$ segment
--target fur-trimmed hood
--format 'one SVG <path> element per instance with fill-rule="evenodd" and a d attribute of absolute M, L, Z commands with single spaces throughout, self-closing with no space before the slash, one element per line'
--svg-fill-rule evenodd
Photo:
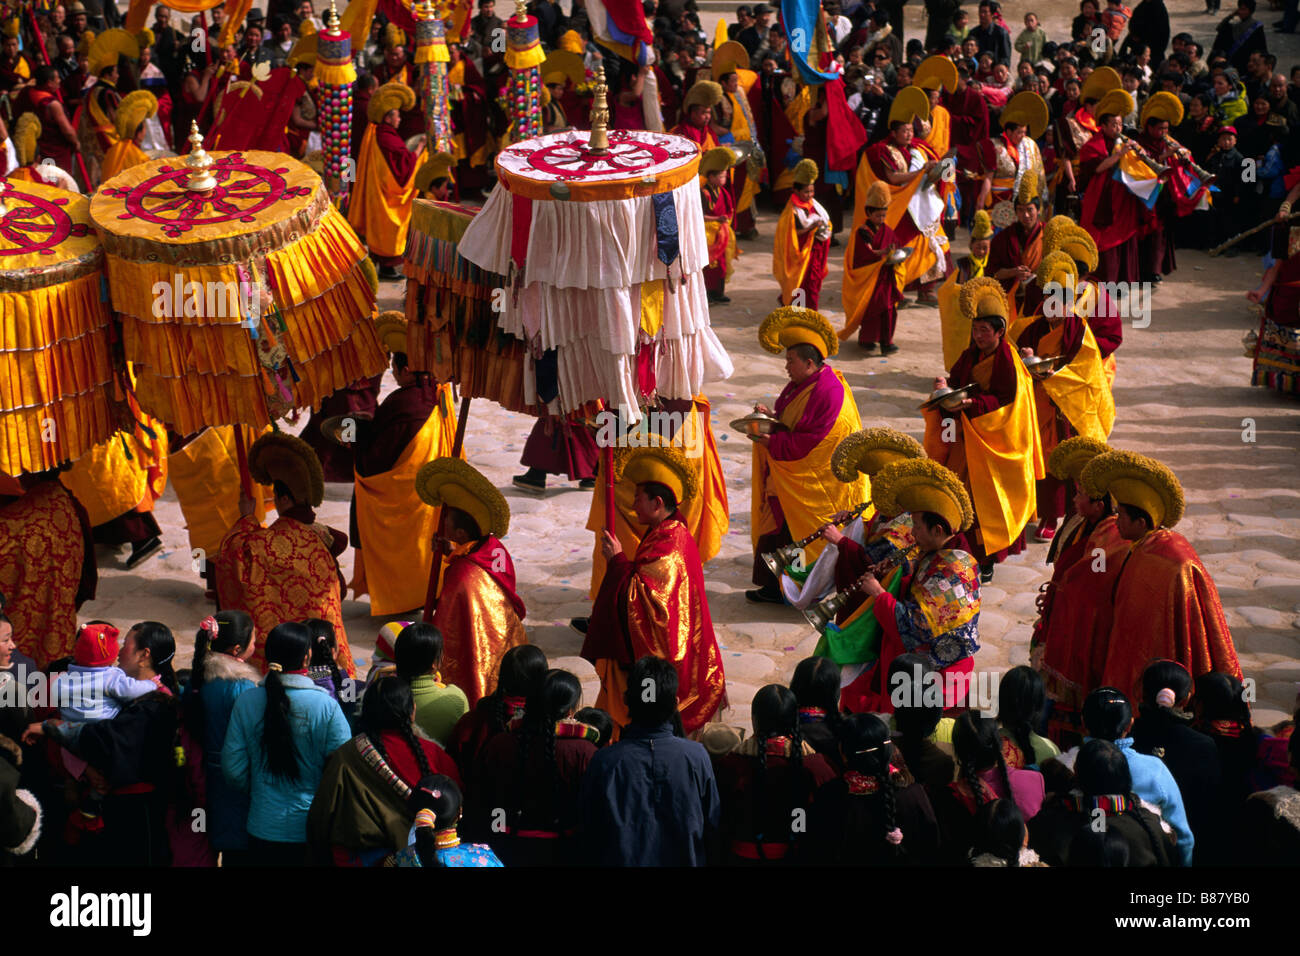
<path fill-rule="evenodd" d="M 204 660 L 204 681 L 209 682 L 219 680 L 249 680 L 256 684 L 261 683 L 262 675 L 257 668 L 230 655 L 218 652 L 209 652 Z"/>
<path fill-rule="evenodd" d="M 1284 821 L 1300 832 L 1300 791 L 1292 787 L 1281 785 L 1252 795 L 1250 799 L 1258 800 L 1270 808 L 1275 819 Z"/>
<path fill-rule="evenodd" d="M 1049 865 L 1040 859 L 1034 850 L 1028 847 L 1024 847 L 1020 849 L 1018 865 L 1022 867 L 1046 867 Z M 1007 862 L 1001 858 L 989 853 L 985 853 L 972 858 L 971 865 L 978 867 L 1007 867 Z"/>

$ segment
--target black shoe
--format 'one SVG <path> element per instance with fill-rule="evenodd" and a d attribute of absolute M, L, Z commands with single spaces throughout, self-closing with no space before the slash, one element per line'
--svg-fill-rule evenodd
<path fill-rule="evenodd" d="M 752 603 L 762 604 L 764 603 L 781 604 L 785 603 L 783 597 L 778 593 L 759 588 L 746 591 L 745 594 L 746 599 Z"/>
<path fill-rule="evenodd" d="M 513 486 L 527 493 L 538 496 L 544 495 L 546 490 L 546 481 L 544 477 L 539 480 L 533 478 L 529 472 L 524 474 L 512 477 L 512 482 Z"/>
<path fill-rule="evenodd" d="M 988 584 L 993 580 L 995 563 L 991 562 L 986 565 L 979 565 L 979 576 L 981 584 Z"/>
<path fill-rule="evenodd" d="M 859 341 L 859 346 L 861 349 L 869 354 L 875 351 L 877 347 L 877 342 L 865 342 Z"/>
<path fill-rule="evenodd" d="M 898 352 L 900 347 L 895 344 L 889 343 L 891 344 L 881 345 L 881 351 L 882 355 L 890 355 Z"/>
<path fill-rule="evenodd" d="M 574 617 L 569 623 L 571 628 L 583 634 L 588 633 L 589 622 L 589 618 L 583 617 Z"/>
<path fill-rule="evenodd" d="M 160 538 L 156 536 L 145 541 L 133 544 L 132 551 L 126 562 L 126 569 L 132 569 L 161 550 L 162 546 Z"/>
<path fill-rule="evenodd" d="M 394 266 L 379 266 L 377 272 L 379 279 L 394 280 L 402 278 Z"/>
<path fill-rule="evenodd" d="M 596 486 L 596 478 L 586 478 L 579 481 L 579 488 L 583 490 L 593 490 Z"/>

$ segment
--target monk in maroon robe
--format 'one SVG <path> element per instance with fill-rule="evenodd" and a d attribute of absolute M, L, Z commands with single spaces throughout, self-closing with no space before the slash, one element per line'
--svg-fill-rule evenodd
<path fill-rule="evenodd" d="M 1040 315 L 1021 331 L 1016 347 L 1032 349 L 1035 355 L 1063 355 L 1062 367 L 1072 363 L 1083 343 L 1086 322 L 1078 316 L 1070 312 L 1055 326 L 1045 317 Z M 1042 381 L 1034 380 L 1034 397 L 1039 425 L 1039 433 L 1044 460 L 1059 443 L 1077 433 L 1065 415 L 1049 396 Z M 1047 529 L 1054 529 L 1059 519 L 1068 514 L 1067 501 L 1068 483 L 1047 471 L 1044 478 L 1036 480 L 1036 496 L 1040 535 Z M 1048 347 L 1046 351 L 1038 348 L 1044 337 L 1058 328 L 1062 331 L 1060 344 Z"/>
<path fill-rule="evenodd" d="M 1080 177 L 1085 183 L 1081 222 L 1096 242 L 1099 258 L 1096 276 L 1101 282 L 1135 282 L 1139 281 L 1138 234 L 1146 218 L 1146 212 L 1140 201 L 1123 184 L 1112 178 L 1113 169 L 1120 159 L 1114 145 L 1122 131 L 1122 118 L 1112 113 L 1101 119 L 1099 132 L 1086 143 L 1080 152 Z"/>
<path fill-rule="evenodd" d="M 354 472 L 354 449 L 352 445 L 340 445 L 325 437 L 320 431 L 320 423 L 333 416 L 354 414 L 362 418 L 373 418 L 378 408 L 378 399 L 383 373 L 368 379 L 363 379 L 333 393 L 311 417 L 301 436 L 313 448 L 321 462 L 326 482 L 352 482 Z"/>
<path fill-rule="evenodd" d="M 888 354 L 898 350 L 893 344 L 893 337 L 896 329 L 898 305 L 904 298 L 895 280 L 895 266 L 886 263 L 880 269 L 868 300 L 859 330 L 859 344 L 868 350 L 879 343 L 883 353 Z M 882 259 L 890 249 L 896 249 L 903 245 L 894 231 L 882 221 L 876 226 L 869 219 L 854 233 L 852 270 L 864 268 Z"/>

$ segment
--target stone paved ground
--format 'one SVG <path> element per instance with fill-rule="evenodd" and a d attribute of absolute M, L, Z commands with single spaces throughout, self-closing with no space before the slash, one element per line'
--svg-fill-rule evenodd
<path fill-rule="evenodd" d="M 1249 386 L 1250 361 L 1242 355 L 1241 336 L 1256 325 L 1243 292 L 1258 283 L 1261 269 L 1255 258 L 1212 259 L 1200 252 L 1179 252 L 1179 271 L 1157 292 L 1149 328 L 1126 328 L 1115 389 L 1118 414 L 1112 444 L 1158 457 L 1172 467 L 1184 484 L 1189 508 L 1178 529 L 1192 541 L 1218 585 L 1245 672 L 1258 685 L 1257 724 L 1280 721 L 1293 708 L 1300 679 L 1300 496 L 1296 480 L 1300 446 L 1300 407 L 1293 399 Z M 706 587 L 728 678 L 729 722 L 748 727 L 750 698 L 764 683 L 788 680 L 797 662 L 812 651 L 816 636 L 795 610 L 746 603 L 751 561 L 749 526 L 749 444 L 725 426 L 760 400 L 770 404 L 785 381 L 781 362 L 758 349 L 756 328 L 778 295 L 769 260 L 775 215 L 760 217 L 761 240 L 746 243 L 728 292 L 733 302 L 712 312 L 714 325 L 738 368 L 733 379 L 707 388 L 730 497 L 731 529 L 718 556 L 706 567 Z M 469 459 L 506 492 L 514 514 L 507 544 L 516 560 L 531 640 L 584 680 L 585 701 L 593 703 L 598 685 L 590 665 L 576 657 L 582 638 L 566 626 L 570 617 L 587 613 L 592 534 L 584 530 L 591 496 L 562 481 L 542 500 L 519 494 L 508 486 L 532 420 L 477 401 L 470 412 L 466 448 Z M 156 507 L 167 551 L 131 573 L 123 570 L 121 557 L 101 550 L 100 596 L 82 609 L 82 620 L 97 617 L 124 624 L 143 619 L 159 619 L 176 630 L 186 662 L 196 625 L 210 608 L 189 565 L 189 549 L 178 505 L 170 489 Z M 889 425 L 919 437 L 923 425 L 916 407 L 941 369 L 937 311 L 911 308 L 899 314 L 899 353 L 888 359 L 860 356 L 852 345 L 835 363 L 851 383 L 864 423 Z M 979 670 L 998 671 L 1026 662 L 1037 588 L 1046 578 L 1045 545 L 1035 545 L 998 568 L 993 584 L 983 589 Z M 344 602 L 346 626 L 358 660 L 368 660 L 380 619 L 371 619 L 366 603 Z M 1186 28 L 1207 41 L 1213 20 L 1199 15 L 1200 1 L 1183 0 L 1175 6 L 1174 32 Z M 838 297 L 843 248 L 832 250 L 831 273 L 824 286 L 822 308 L 838 324 L 844 318 Z M 346 530 L 349 486 L 330 485 L 321 518 Z M 1300 43 L 1270 32 L 1269 41 L 1285 67 L 1300 60 Z M 1065 13 L 1045 13 L 1050 37 L 1064 28 Z M 385 283 L 384 298 L 391 306 L 401 294 L 396 283 Z M 1016 24 L 1024 4 L 1009 3 L 1008 22 Z M 909 37 L 921 21 L 909 4 Z M 1254 441 L 1242 440 L 1253 424 Z"/>

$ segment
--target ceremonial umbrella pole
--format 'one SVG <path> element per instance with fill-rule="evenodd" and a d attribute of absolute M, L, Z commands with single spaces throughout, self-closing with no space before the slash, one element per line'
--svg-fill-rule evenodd
<path fill-rule="evenodd" d="M 496 157 L 497 186 L 477 215 L 440 215 L 441 207 L 417 203 L 406 257 L 408 276 L 419 275 L 433 294 L 423 301 L 408 294 L 413 364 L 460 383 L 464 397 L 488 397 L 512 409 L 539 413 L 547 403 L 538 396 L 538 364 L 554 351 L 558 412 L 573 420 L 608 409 L 633 424 L 641 420 L 641 405 L 657 398 L 692 400 L 707 382 L 729 377 L 733 366 L 711 328 L 702 272 L 708 261 L 698 183 L 699 147 L 684 138 L 650 131 L 609 130 L 603 73 L 599 73 L 591 131 L 572 130 L 533 138 L 505 148 Z M 606 528 L 614 528 L 612 448 L 616 437 L 604 449 Z M 502 284 L 484 290 L 487 280 Z"/>
<path fill-rule="evenodd" d="M 324 180 L 335 201 L 336 206 L 341 208 L 349 193 L 354 176 L 352 169 L 351 146 L 353 111 L 353 85 L 356 80 L 356 71 L 352 62 L 351 35 L 340 28 L 335 3 L 331 0 L 325 28 L 317 37 L 317 59 L 313 74 L 318 83 Z"/>
<path fill-rule="evenodd" d="M 5 321 L 0 330 L 0 473 L 12 476 L 46 470 L 77 459 L 112 436 L 118 427 L 114 410 L 115 379 L 111 353 L 111 310 L 100 294 L 105 259 L 101 245 L 90 224 L 90 199 L 37 181 L 0 180 L 0 312 Z"/>
<path fill-rule="evenodd" d="M 509 83 L 507 92 L 508 114 L 511 120 L 509 138 L 513 144 L 539 136 L 542 132 L 541 99 L 541 76 L 539 68 L 546 56 L 540 45 L 538 20 L 527 13 L 525 0 L 515 0 L 516 12 L 507 23 L 506 65 L 509 71 Z"/>
<path fill-rule="evenodd" d="M 125 358 L 134 365 L 139 406 L 184 436 L 215 425 L 247 425 L 259 432 L 293 409 L 314 408 L 337 389 L 382 371 L 387 362 L 373 325 L 374 294 L 364 272 L 365 249 L 331 201 L 322 181 L 309 167 L 283 154 L 258 151 L 206 153 L 196 124 L 191 126 L 191 151 L 182 162 L 163 158 L 131 167 L 107 182 L 91 200 L 90 216 L 105 249 L 112 308 L 121 317 Z"/>
<path fill-rule="evenodd" d="M 445 20 L 429 1 L 425 2 L 414 10 L 417 16 L 415 62 L 421 73 L 421 91 L 426 119 L 429 154 L 449 153 L 453 150 L 447 76 L 447 71 L 450 58 L 445 36 L 446 26 Z"/>

